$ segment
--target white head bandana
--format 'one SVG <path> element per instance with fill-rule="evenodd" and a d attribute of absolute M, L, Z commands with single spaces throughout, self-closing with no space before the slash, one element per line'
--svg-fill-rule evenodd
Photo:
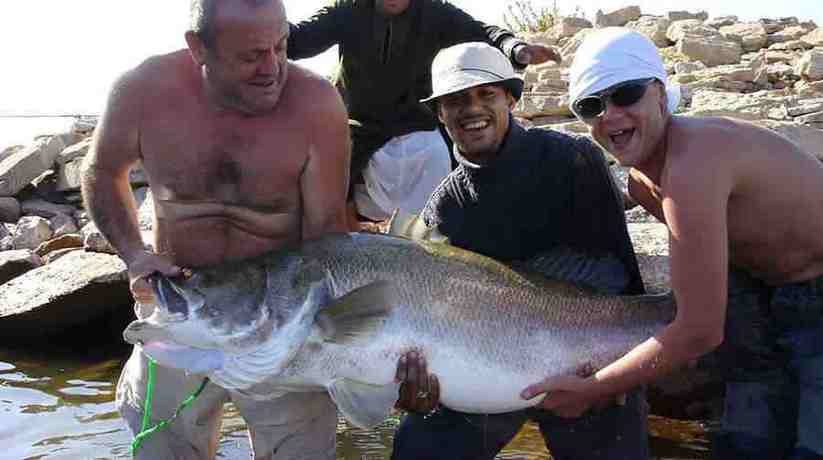
<path fill-rule="evenodd" d="M 586 37 L 575 55 L 570 71 L 569 104 L 582 97 L 588 96 L 625 81 L 648 78 L 655 78 L 665 84 L 668 100 L 668 110 L 672 114 L 678 106 L 680 99 L 680 86 L 668 84 L 668 76 L 656 46 L 645 36 L 629 29 L 618 27 L 607 27 L 592 32 Z"/>

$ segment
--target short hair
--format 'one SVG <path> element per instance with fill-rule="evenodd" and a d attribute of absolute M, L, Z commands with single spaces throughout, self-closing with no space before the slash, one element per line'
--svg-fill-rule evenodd
<path fill-rule="evenodd" d="M 195 33 L 208 49 L 213 49 L 216 41 L 216 32 L 214 23 L 217 9 L 217 4 L 222 0 L 191 0 L 190 9 L 190 30 Z M 256 7 L 267 4 L 273 0 L 242 0 L 247 6 Z"/>

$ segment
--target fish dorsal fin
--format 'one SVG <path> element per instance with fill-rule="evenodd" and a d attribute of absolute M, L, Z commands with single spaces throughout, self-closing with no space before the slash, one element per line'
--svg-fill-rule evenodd
<path fill-rule="evenodd" d="M 603 255 L 591 254 L 565 246 L 561 246 L 538 254 L 526 260 L 511 262 L 511 268 L 529 278 L 535 275 L 570 283 L 589 292 L 598 292 L 616 295 L 622 292 L 630 282 L 623 264 L 620 260 L 611 255 Z"/>
<path fill-rule="evenodd" d="M 385 321 L 395 304 L 395 297 L 394 288 L 390 282 L 381 280 L 373 282 L 356 289 L 337 299 L 316 316 L 326 342 L 346 343 L 359 338 L 367 337 L 376 332 Z"/>
<path fill-rule="evenodd" d="M 388 229 L 388 235 L 404 237 L 409 239 L 449 243 L 449 238 L 442 234 L 436 226 L 430 227 L 426 225 L 420 214 L 411 214 L 396 208 L 389 220 Z"/>
<path fill-rule="evenodd" d="M 385 385 L 373 385 L 343 378 L 333 381 L 329 387 L 329 393 L 343 416 L 355 425 L 362 428 L 372 428 L 385 420 L 392 410 L 398 398 L 400 383 L 392 383 Z"/>

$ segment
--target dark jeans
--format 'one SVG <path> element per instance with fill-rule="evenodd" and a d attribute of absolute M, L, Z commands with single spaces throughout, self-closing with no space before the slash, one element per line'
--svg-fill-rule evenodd
<path fill-rule="evenodd" d="M 549 412 L 535 409 L 492 415 L 460 413 L 441 406 L 433 414 L 426 416 L 410 414 L 403 419 L 395 434 L 392 460 L 479 460 L 492 459 L 518 432 L 526 421 L 531 419 L 537 422 L 545 441 L 555 460 L 590 459 L 619 460 L 642 460 L 648 458 L 647 409 L 644 391 L 639 389 L 629 394 L 625 405 L 609 407 L 598 411 L 592 411 L 577 419 L 566 419 L 558 417 Z"/>
<path fill-rule="evenodd" d="M 727 372 L 726 395 L 721 428 L 713 444 L 713 457 L 719 459 L 743 458 L 750 459 L 823 459 L 823 278 L 776 287 L 768 286 L 744 273 L 732 270 L 729 277 L 729 299 L 724 343 L 717 353 L 719 362 Z"/>

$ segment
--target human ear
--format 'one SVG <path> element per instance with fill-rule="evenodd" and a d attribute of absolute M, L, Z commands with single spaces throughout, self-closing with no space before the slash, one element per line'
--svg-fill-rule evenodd
<path fill-rule="evenodd" d="M 206 56 L 207 50 L 205 45 L 199 36 L 194 31 L 188 31 L 185 33 L 185 37 L 191 56 L 198 65 L 204 65 L 206 61 Z"/>
<path fill-rule="evenodd" d="M 517 104 L 517 101 L 513 95 L 509 92 L 506 93 L 507 100 L 507 104 L 510 111 L 513 111 Z"/>

